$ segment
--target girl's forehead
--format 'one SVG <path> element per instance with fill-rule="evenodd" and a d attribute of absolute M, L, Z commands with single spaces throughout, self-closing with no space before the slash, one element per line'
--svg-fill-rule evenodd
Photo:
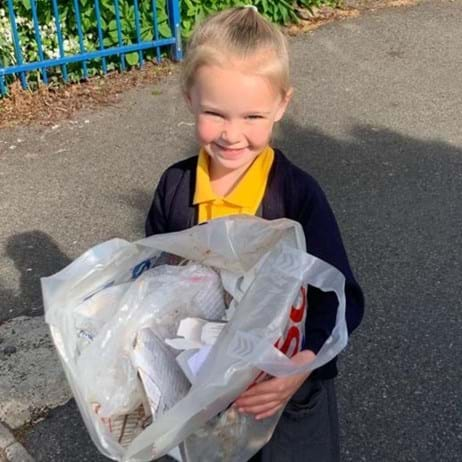
<path fill-rule="evenodd" d="M 268 78 L 250 69 L 234 66 L 204 65 L 199 68 L 196 73 L 195 83 L 193 88 L 201 97 L 226 100 L 227 99 L 236 99 L 241 100 L 245 99 L 257 102 L 267 103 L 278 99 L 279 91 L 272 84 Z"/>

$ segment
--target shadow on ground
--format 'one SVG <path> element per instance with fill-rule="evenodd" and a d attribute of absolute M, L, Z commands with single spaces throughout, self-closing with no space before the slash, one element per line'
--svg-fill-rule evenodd
<path fill-rule="evenodd" d="M 353 127 L 346 139 L 334 139 L 317 130 L 303 128 L 292 121 L 283 124 L 276 144 L 289 153 L 294 161 L 317 178 L 327 193 L 340 225 L 353 268 L 365 292 L 367 304 L 365 318 L 340 361 L 338 388 L 344 461 L 389 461 L 393 460 L 427 462 L 456 460 L 460 454 L 460 440 L 462 433 L 460 374 L 453 366 L 453 358 L 462 356 L 462 344 L 458 334 L 462 319 L 462 310 L 459 294 L 462 283 L 462 233 L 462 149 L 440 140 L 421 140 L 382 128 L 363 126 Z"/>
<path fill-rule="evenodd" d="M 39 230 L 35 230 L 14 235 L 8 238 L 5 247 L 5 255 L 14 265 L 19 274 L 19 292 L 7 288 L 0 278 L 0 321 L 12 318 L 8 310 L 14 308 L 17 314 L 30 316 L 43 315 L 43 311 L 40 282 L 40 278 L 55 273 L 70 263 L 70 260 L 51 236 Z"/>

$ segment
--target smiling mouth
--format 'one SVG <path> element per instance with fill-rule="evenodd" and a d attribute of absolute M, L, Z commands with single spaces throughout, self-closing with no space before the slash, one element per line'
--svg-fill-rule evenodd
<path fill-rule="evenodd" d="M 220 145 L 216 143 L 214 144 L 220 149 L 226 152 L 235 153 L 233 152 L 237 153 L 242 151 L 246 149 L 246 147 L 234 148 L 236 147 L 228 147 Z"/>

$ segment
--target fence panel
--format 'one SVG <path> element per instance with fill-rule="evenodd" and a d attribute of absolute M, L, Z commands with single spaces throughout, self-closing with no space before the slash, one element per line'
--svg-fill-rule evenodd
<path fill-rule="evenodd" d="M 0 0 L 0 95 L 7 94 L 9 85 L 18 77 L 23 88 L 36 87 L 42 82 L 46 84 L 57 81 L 75 82 L 101 73 L 105 74 L 116 69 L 124 70 L 128 67 L 142 65 L 145 59 L 161 60 L 162 49 L 169 48 L 174 60 L 182 59 L 179 0 Z"/>

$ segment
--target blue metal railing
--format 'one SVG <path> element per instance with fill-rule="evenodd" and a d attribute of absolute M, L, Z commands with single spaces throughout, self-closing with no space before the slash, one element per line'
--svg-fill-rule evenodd
<path fill-rule="evenodd" d="M 105 75 L 108 71 L 108 63 L 111 62 L 111 69 L 118 68 L 123 71 L 129 64 L 134 65 L 132 58 L 130 63 L 126 60 L 137 53 L 136 65 L 143 65 L 147 52 L 155 54 L 156 61 L 161 62 L 161 48 L 169 47 L 174 60 L 182 60 L 179 0 L 53 0 L 45 2 L 38 0 L 30 0 L 30 6 L 25 19 L 24 10 L 21 18 L 17 15 L 18 9 L 14 4 L 14 0 L 6 0 L 6 8 L 11 34 L 7 33 L 14 52 L 14 59 L 5 62 L 5 57 L 0 49 L 0 95 L 5 95 L 12 80 L 19 78 L 23 88 L 28 89 L 31 74 L 35 72 L 35 79 L 48 84 L 51 75 L 57 75 L 66 83 L 69 79 L 69 74 L 71 67 L 75 81 L 76 72 L 81 79 L 87 79 L 89 75 L 89 65 L 97 66 Z M 49 8 L 49 24 L 43 24 L 43 8 Z M 53 28 L 54 51 L 50 53 L 50 28 Z M 65 46 L 72 39 L 76 45 L 72 52 L 67 51 Z M 31 46 L 35 51 L 35 59 L 29 59 Z M 28 32 L 24 27 L 24 21 L 29 21 Z M 89 27 L 89 3 L 92 15 Z M 5 2 L 0 2 L 0 10 Z M 164 24 L 158 19 L 162 16 Z M 29 56 L 25 50 L 25 46 L 29 51 Z M 44 37 L 44 29 L 48 35 Z"/>

